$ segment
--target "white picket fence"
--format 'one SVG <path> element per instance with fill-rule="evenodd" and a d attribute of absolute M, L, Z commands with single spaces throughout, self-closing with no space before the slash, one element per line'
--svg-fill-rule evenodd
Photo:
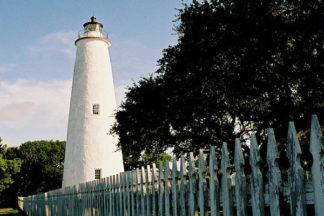
<path fill-rule="evenodd" d="M 227 216 L 238 215 L 242 216 L 249 215 L 258 216 L 269 215 L 276 216 L 288 214 L 283 212 L 283 206 L 290 206 L 290 215 L 307 215 L 306 205 L 313 207 L 316 216 L 324 215 L 324 143 L 320 126 L 316 115 L 313 115 L 311 124 L 310 151 L 313 157 L 310 180 L 304 180 L 304 171 L 300 163 L 301 150 L 293 121 L 289 123 L 287 143 L 287 157 L 289 161 L 288 182 L 283 182 L 277 161 L 279 157 L 274 133 L 272 129 L 268 129 L 267 152 L 268 173 L 262 174 L 260 170 L 260 156 L 257 141 L 253 134 L 251 138 L 249 162 L 251 167 L 251 172 L 248 176 L 244 173 L 244 160 L 240 140 L 235 141 L 234 161 L 235 167 L 235 174 L 230 176 L 230 161 L 226 142 L 222 146 L 220 167 L 215 152 L 215 147 L 211 147 L 209 153 L 209 162 L 206 161 L 206 155 L 201 149 L 198 160 L 198 167 L 195 167 L 194 157 L 191 152 L 187 161 L 183 155 L 181 159 L 179 172 L 176 158 L 172 162 L 172 170 L 168 165 L 164 167 L 160 163 L 158 170 L 155 164 L 132 171 L 122 173 L 102 179 L 27 197 L 18 197 L 18 203 L 22 210 L 29 215 L 63 216 L 68 215 L 84 215 L 131 216 L 145 215 L 150 216 L 164 215 L 168 216 L 221 215 Z M 263 182 L 263 175 L 267 175 L 267 182 Z M 220 182 L 217 173 L 222 170 Z M 247 184 L 247 176 L 250 178 Z"/>

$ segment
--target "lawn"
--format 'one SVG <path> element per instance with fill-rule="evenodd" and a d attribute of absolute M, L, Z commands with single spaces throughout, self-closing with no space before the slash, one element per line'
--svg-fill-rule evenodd
<path fill-rule="evenodd" d="M 0 216 L 23 216 L 24 214 L 20 211 L 17 209 L 7 208 L 3 208 L 5 209 L 0 209 Z"/>

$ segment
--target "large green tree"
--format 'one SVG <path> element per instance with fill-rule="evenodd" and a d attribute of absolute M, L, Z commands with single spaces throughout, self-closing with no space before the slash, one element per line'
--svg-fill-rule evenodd
<path fill-rule="evenodd" d="M 117 123 L 112 130 L 120 136 L 120 144 L 126 156 L 138 160 L 143 152 L 151 153 L 164 151 L 170 146 L 176 155 L 191 151 L 197 153 L 199 148 L 204 148 L 213 145 L 219 146 L 222 141 L 229 141 L 229 148 L 233 149 L 233 138 L 240 137 L 243 141 L 248 131 L 255 131 L 261 143 L 264 136 L 264 128 L 274 127 L 278 140 L 284 142 L 287 131 L 287 123 L 290 119 L 295 121 L 297 129 L 302 130 L 309 128 L 310 115 L 313 113 L 322 114 L 324 110 L 324 5 L 324 1 L 264 0 L 208 0 L 199 2 L 195 1 L 179 10 L 176 29 L 179 43 L 164 50 L 162 59 L 159 60 L 157 73 L 144 79 L 129 88 L 125 100 L 117 114 Z"/>
<path fill-rule="evenodd" d="M 0 193 L 4 190 L 8 188 L 14 183 L 13 176 L 15 174 L 20 171 L 21 164 L 21 160 L 19 158 L 7 159 L 5 156 L 7 152 L 7 147 L 1 143 L 1 137 L 0 140 Z"/>
<path fill-rule="evenodd" d="M 65 150 L 66 141 L 49 141 L 41 140 L 39 141 L 32 141 L 26 142 L 19 146 L 18 151 L 18 156 L 22 161 L 22 165 L 20 173 L 16 177 L 16 188 L 18 189 L 17 194 L 23 196 L 35 194 L 42 192 L 46 192 L 55 189 L 60 188 L 62 184 Z"/>
<path fill-rule="evenodd" d="M 8 147 L 5 153 L 4 157 L 10 160 L 17 158 L 21 161 L 21 170 L 12 176 L 13 182 L 10 186 L 0 194 L 0 205 L 9 206 L 15 206 L 16 202 L 17 196 L 26 196 L 49 191 L 55 189 L 60 188 L 62 183 L 65 146 L 65 141 L 52 141 L 41 140 L 37 141 L 29 141 L 22 144 L 18 147 Z"/>

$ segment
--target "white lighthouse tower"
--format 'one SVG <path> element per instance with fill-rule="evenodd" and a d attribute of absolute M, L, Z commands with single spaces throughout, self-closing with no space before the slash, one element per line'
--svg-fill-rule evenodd
<path fill-rule="evenodd" d="M 84 23 L 84 30 L 79 34 L 79 38 L 74 42 L 77 47 L 70 106 L 67 136 L 67 140 L 64 167 L 63 183 L 62 187 L 69 186 L 116 174 L 124 171 L 121 151 L 116 151 L 118 139 L 108 133 L 115 121 L 114 113 L 116 106 L 113 81 L 110 59 L 108 48 L 111 44 L 107 37 L 102 31 L 103 25 L 97 22 L 95 17 L 91 17 L 91 22 Z"/>

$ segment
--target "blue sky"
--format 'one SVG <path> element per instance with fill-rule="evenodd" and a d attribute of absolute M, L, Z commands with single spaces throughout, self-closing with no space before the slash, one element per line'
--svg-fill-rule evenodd
<path fill-rule="evenodd" d="M 75 54 L 74 42 L 78 33 L 93 14 L 97 17 L 97 21 L 104 25 L 104 31 L 108 32 L 112 45 L 110 49 L 117 103 L 122 100 L 126 87 L 139 80 L 141 76 L 145 76 L 156 70 L 156 62 L 162 55 L 162 50 L 176 43 L 177 36 L 173 30 L 175 17 L 177 13 L 176 8 L 182 8 L 182 1 L 172 0 L 121 0 L 109 1 L 59 0 L 55 1 L 49 0 L 0 0 L 0 22 L 2 29 L 0 36 L 0 135 L 6 144 L 10 146 L 16 146 L 28 140 L 49 139 L 56 139 L 65 140 L 72 78 Z"/>

